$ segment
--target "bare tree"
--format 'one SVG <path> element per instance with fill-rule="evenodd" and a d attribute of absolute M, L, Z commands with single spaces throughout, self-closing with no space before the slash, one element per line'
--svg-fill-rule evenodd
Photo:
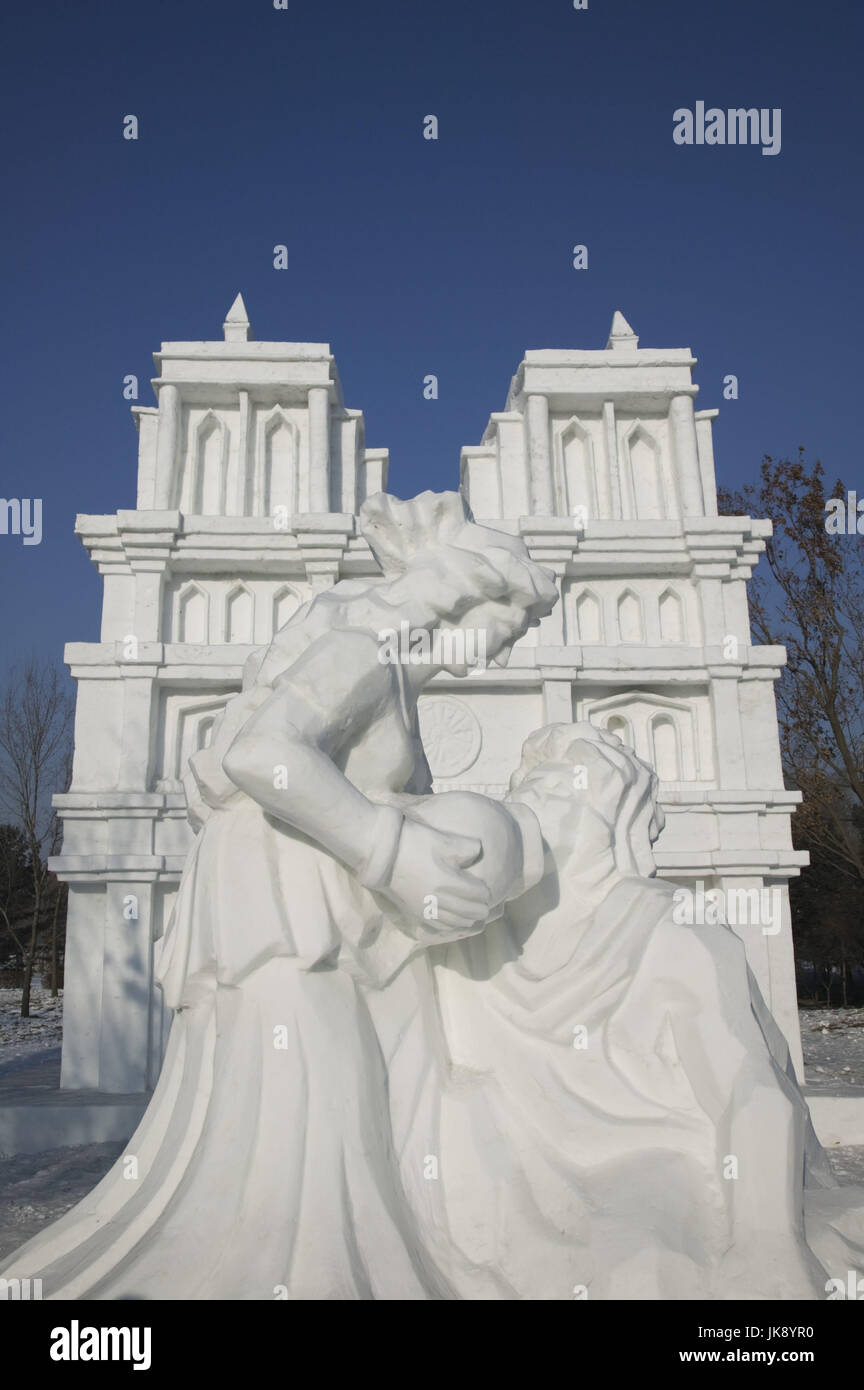
<path fill-rule="evenodd" d="M 17 825 L 0 824 L 0 968 L 6 961 L 10 948 L 17 948 L 15 928 L 25 921 L 29 921 L 32 879 L 27 843 L 22 831 Z"/>
<path fill-rule="evenodd" d="M 787 667 L 778 686 L 778 712 L 785 769 L 789 779 L 804 792 L 809 835 L 838 873 L 864 882 L 864 841 L 861 834 L 864 793 L 864 536 L 828 530 L 828 497 L 842 498 L 846 509 L 846 489 L 840 480 L 827 494 L 821 464 L 808 464 L 800 450 L 797 460 L 763 459 L 759 488 L 748 486 L 738 493 L 720 492 L 721 509 L 726 513 L 768 515 L 775 529 L 765 548 L 771 580 L 758 575 L 750 582 L 752 627 L 758 640 L 787 647 Z"/>
<path fill-rule="evenodd" d="M 803 792 L 804 801 L 793 821 L 793 843 L 810 851 L 811 868 L 790 886 L 797 946 L 830 983 L 833 969 L 839 970 L 844 1001 L 852 968 L 864 962 L 864 607 L 864 534 L 858 534 L 855 501 L 851 501 L 852 526 L 848 528 L 849 496 L 839 479 L 828 492 L 820 462 L 808 463 L 802 449 L 795 460 L 763 459 L 759 486 L 719 494 L 723 513 L 769 516 L 775 532 L 766 544 L 767 575 L 756 574 L 750 585 L 752 627 L 757 641 L 786 646 L 787 664 L 776 691 L 784 771 L 788 783 Z"/>
<path fill-rule="evenodd" d="M 21 954 L 24 973 L 21 1008 L 21 1017 L 29 1017 L 32 974 L 40 930 L 45 924 L 46 893 L 49 877 L 47 858 L 60 847 L 59 822 L 51 802 L 53 792 L 65 790 L 74 703 L 54 666 L 41 664 L 33 657 L 22 670 L 12 670 L 0 706 L 0 803 L 22 832 L 28 849 L 31 883 L 29 920 L 23 930 L 7 920 L 6 925 Z"/>
<path fill-rule="evenodd" d="M 52 997 L 57 997 L 59 990 L 59 940 L 60 936 L 59 923 L 59 917 L 61 902 L 65 907 L 68 903 L 68 886 L 55 880 L 54 905 L 52 913 L 51 934 L 51 961 L 50 976 L 51 984 L 50 989 Z"/>

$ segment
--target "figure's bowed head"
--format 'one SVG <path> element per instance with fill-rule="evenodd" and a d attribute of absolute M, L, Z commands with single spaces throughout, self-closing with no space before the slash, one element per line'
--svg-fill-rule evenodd
<path fill-rule="evenodd" d="M 405 502 L 382 493 L 370 498 L 360 510 L 360 528 L 390 584 L 381 597 L 394 606 L 400 621 L 436 634 L 435 643 L 416 642 L 410 660 L 429 661 L 452 674 L 462 676 L 489 661 L 505 666 L 514 643 L 551 611 L 559 595 L 554 574 L 533 561 L 520 538 L 476 524 L 462 493 L 426 493 Z"/>

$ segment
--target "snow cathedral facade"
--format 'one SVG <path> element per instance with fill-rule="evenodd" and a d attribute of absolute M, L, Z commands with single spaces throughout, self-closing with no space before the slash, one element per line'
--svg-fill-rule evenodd
<path fill-rule="evenodd" d="M 746 582 L 771 530 L 768 522 L 717 514 L 711 410 L 695 410 L 690 349 L 644 349 L 619 313 L 605 350 L 528 350 L 513 379 L 504 410 L 493 414 L 481 443 L 462 450 L 461 485 L 479 522 L 522 536 L 534 557 L 556 573 L 562 598 L 550 616 L 515 647 L 508 668 L 478 667 L 465 679 L 439 675 L 421 701 L 421 731 L 437 789 L 469 788 L 500 797 L 527 734 L 544 723 L 588 719 L 616 733 L 658 771 L 666 825 L 655 851 L 660 874 L 687 889 L 696 915 L 718 890 L 736 910 L 752 968 L 802 1070 L 787 886 L 807 857 L 791 849 L 790 818 L 799 796 L 783 787 L 773 684 L 784 662 L 783 649 L 751 645 Z M 104 580 L 101 641 L 69 644 L 65 655 L 78 686 L 73 781 L 57 802 L 64 825 L 63 849 L 52 865 L 69 887 L 62 1087 L 130 1095 L 152 1088 L 161 1064 L 168 1022 L 153 975 L 154 946 L 165 927 L 190 841 L 182 779 L 188 755 L 206 744 L 217 714 L 240 685 L 244 662 L 309 597 L 344 578 L 374 575 L 378 569 L 355 524 L 363 499 L 387 486 L 387 450 L 366 447 L 362 412 L 346 407 L 328 344 L 253 341 L 240 295 L 217 342 L 165 342 L 155 357 L 157 407 L 133 407 L 139 435 L 137 508 L 112 515 L 78 517 L 77 532 Z"/>

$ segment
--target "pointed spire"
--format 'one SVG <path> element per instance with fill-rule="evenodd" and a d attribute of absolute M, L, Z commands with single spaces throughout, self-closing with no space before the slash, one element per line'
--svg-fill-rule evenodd
<path fill-rule="evenodd" d="M 227 315 L 223 325 L 224 338 L 226 342 L 247 342 L 250 337 L 250 325 L 242 294 L 238 293 Z"/>
<path fill-rule="evenodd" d="M 639 339 L 621 312 L 615 311 L 607 345 L 607 349 L 624 349 L 635 350 L 638 346 Z"/>

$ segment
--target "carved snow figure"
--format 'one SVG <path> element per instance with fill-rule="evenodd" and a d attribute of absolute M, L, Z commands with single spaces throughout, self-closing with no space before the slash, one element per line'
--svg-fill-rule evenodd
<path fill-rule="evenodd" d="M 436 1122 L 441 1174 L 436 1218 L 460 1253 L 449 1265 L 461 1297 L 681 1299 L 825 1299 L 828 1275 L 863 1266 L 864 1191 L 838 1187 L 814 1131 L 784 1041 L 747 966 L 743 942 L 726 925 L 678 926 L 673 913 L 675 886 L 656 878 L 651 846 L 662 828 L 655 773 L 616 737 L 587 723 L 549 726 L 528 737 L 506 804 L 530 808 L 539 820 L 546 849 L 546 870 L 537 885 L 505 908 L 505 921 L 482 934 L 431 952 L 448 1069 L 409 1120 L 400 1115 L 406 1185 Z"/>
<path fill-rule="evenodd" d="M 416 698 L 437 667 L 383 662 L 380 635 L 408 621 L 412 629 L 467 626 L 484 631 L 487 655 L 504 662 L 513 642 L 552 607 L 558 594 L 551 575 L 531 561 L 521 541 L 476 525 L 459 493 L 425 494 L 406 504 L 383 494 L 363 505 L 361 526 L 383 569 L 385 582 L 343 581 L 301 608 L 247 672 L 243 692 L 230 702 L 209 748 L 193 755 L 188 783 L 190 814 L 199 826 L 157 966 L 167 1003 L 177 1011 L 158 1088 L 125 1154 L 136 1156 L 138 1179 L 126 1180 L 122 1159 L 83 1202 L 14 1257 L 15 1268 L 40 1268 L 46 1298 L 420 1299 L 451 1296 L 449 1285 L 423 1247 L 400 1185 L 387 1114 L 387 1077 L 363 994 L 383 984 L 424 945 L 480 929 L 505 896 L 518 894 L 542 867 L 539 828 L 529 812 L 516 818 L 489 799 L 460 792 L 419 803 L 419 815 L 404 814 L 432 785 L 417 728 Z"/>
<path fill-rule="evenodd" d="M 383 569 L 383 580 L 345 581 L 306 604 L 247 667 L 243 691 L 230 702 L 209 748 L 192 756 L 187 783 L 190 816 L 199 829 L 159 957 L 159 978 L 176 1015 L 160 1084 L 123 1158 L 83 1202 L 12 1257 L 7 1277 L 41 1277 L 45 1298 L 373 1300 L 639 1298 L 817 1298 L 864 1261 L 864 1193 L 834 1185 L 780 1035 L 747 968 L 742 942 L 726 926 L 678 924 L 673 916 L 674 886 L 655 879 L 652 844 L 660 830 L 656 775 L 613 735 L 586 724 L 548 726 L 530 737 L 504 803 L 466 791 L 433 795 L 417 726 L 416 699 L 436 665 L 388 660 L 382 634 L 408 629 L 482 631 L 488 656 L 504 661 L 511 644 L 553 606 L 556 586 L 517 539 L 475 525 L 459 494 L 425 495 L 405 504 L 381 494 L 362 509 L 362 529 Z"/>

